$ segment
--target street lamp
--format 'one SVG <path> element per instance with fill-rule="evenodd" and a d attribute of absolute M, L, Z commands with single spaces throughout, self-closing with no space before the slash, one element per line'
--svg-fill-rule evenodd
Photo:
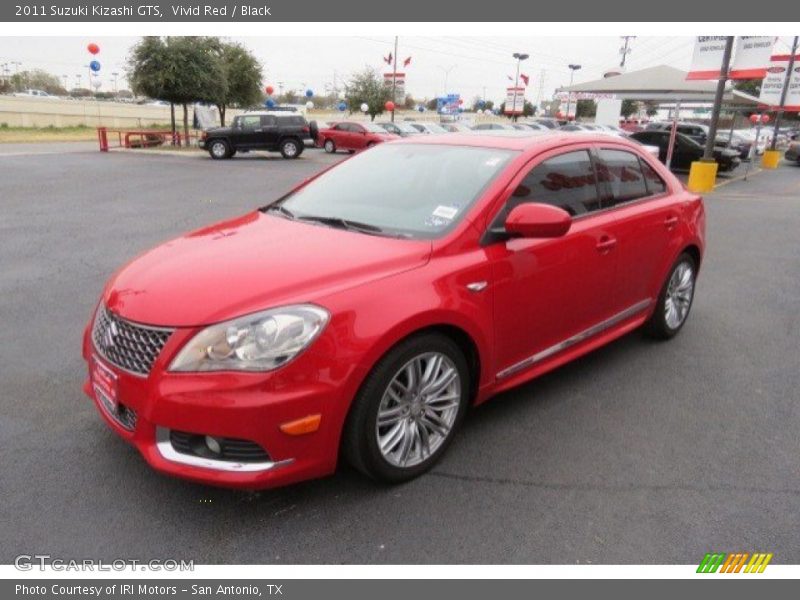
<path fill-rule="evenodd" d="M 511 56 L 517 60 L 516 73 L 514 88 L 512 105 L 511 110 L 512 114 L 512 118 L 515 122 L 517 118 L 516 111 L 516 103 L 518 83 L 519 79 L 520 67 L 521 62 L 529 58 L 529 54 L 519 53 L 515 53 Z M 524 113 L 524 99 L 523 101 L 523 115 Z"/>
<path fill-rule="evenodd" d="M 581 69 L 581 64 L 569 64 L 568 67 L 571 71 L 570 80 L 570 87 L 572 87 L 574 78 L 575 71 Z M 568 122 L 569 120 L 569 114 L 571 106 L 571 96 L 572 92 L 570 89 L 568 92 L 568 100 L 566 116 Z M 576 118 L 577 116 L 577 107 L 576 109 Z"/>

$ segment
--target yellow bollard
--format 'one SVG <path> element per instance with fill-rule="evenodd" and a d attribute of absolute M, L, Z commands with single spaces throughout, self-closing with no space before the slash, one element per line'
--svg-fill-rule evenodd
<path fill-rule="evenodd" d="M 691 165 L 687 187 L 691 192 L 702 193 L 713 191 L 715 184 L 718 165 L 715 161 L 694 161 Z"/>
<path fill-rule="evenodd" d="M 775 150 L 765 150 L 761 162 L 761 167 L 765 169 L 777 169 L 779 164 L 781 155 L 781 151 Z"/>

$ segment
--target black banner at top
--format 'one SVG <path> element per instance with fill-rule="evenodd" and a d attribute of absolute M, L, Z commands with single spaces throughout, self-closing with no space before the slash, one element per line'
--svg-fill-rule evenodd
<path fill-rule="evenodd" d="M 660 21 L 707 22 L 746 22 L 774 20 L 774 15 L 768 11 L 755 11 L 753 4 L 731 0 L 723 4 L 690 0 L 672 0 L 668 2 L 649 0 L 572 0 L 568 2 L 517 2 L 495 3 L 478 0 L 460 0 L 456 2 L 432 2 L 428 0 L 404 0 L 397 2 L 382 2 L 375 0 L 312 1 L 308 0 L 65 0 L 48 1 L 12 0 L 0 3 L 0 22 L 204 22 L 225 21 L 248 22 L 497 22 L 556 22 L 571 21 L 596 22 L 656 22 Z M 782 22 L 800 21 L 800 4 L 788 3 L 780 8 Z"/>

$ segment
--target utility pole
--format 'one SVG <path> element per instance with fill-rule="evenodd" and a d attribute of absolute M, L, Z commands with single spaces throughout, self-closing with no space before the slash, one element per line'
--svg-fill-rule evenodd
<path fill-rule="evenodd" d="M 398 40 L 398 36 L 395 36 L 394 45 L 393 69 L 392 80 L 392 102 L 394 106 L 396 103 L 396 87 L 397 65 Z M 395 116 L 395 110 L 391 110 L 391 122 L 394 122 Z"/>
<path fill-rule="evenodd" d="M 781 117 L 782 117 L 793 72 L 795 63 L 795 58 L 798 48 L 798 36 L 794 36 L 792 47 L 780 100 L 779 110 L 777 111 L 775 121 L 772 139 L 770 145 L 770 150 L 774 151 L 776 147 Z"/>
<path fill-rule="evenodd" d="M 702 160 L 704 162 L 714 162 L 713 153 L 714 147 L 725 87 L 728 80 L 731 58 L 734 40 L 734 36 L 727 36 L 717 88 L 713 107 L 709 131 Z"/>
<path fill-rule="evenodd" d="M 536 105 L 538 110 L 541 104 L 541 99 L 543 95 L 544 90 L 544 86 L 546 75 L 546 69 L 542 69 L 540 72 L 539 87 L 537 95 L 537 100 Z"/>
<path fill-rule="evenodd" d="M 448 80 L 449 74 L 457 65 L 452 65 L 448 67 L 440 66 L 442 65 L 437 65 L 444 73 L 444 86 L 443 95 L 447 95 Z"/>
<path fill-rule="evenodd" d="M 632 52 L 629 46 L 630 41 L 636 38 L 636 36 L 620 36 L 624 41 L 624 45 L 620 49 L 621 58 L 620 67 L 624 68 L 627 56 Z"/>

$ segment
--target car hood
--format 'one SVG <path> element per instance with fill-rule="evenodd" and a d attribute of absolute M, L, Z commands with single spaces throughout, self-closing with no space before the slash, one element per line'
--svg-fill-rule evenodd
<path fill-rule="evenodd" d="M 430 256 L 432 242 L 382 237 L 295 221 L 259 212 L 250 214 L 196 231 L 160 245 L 135 259 L 115 274 L 106 286 L 103 297 L 108 309 L 126 319 L 145 324 L 175 327 L 206 325 L 264 309 L 291 303 L 314 302 L 327 295 L 424 265 Z"/>

